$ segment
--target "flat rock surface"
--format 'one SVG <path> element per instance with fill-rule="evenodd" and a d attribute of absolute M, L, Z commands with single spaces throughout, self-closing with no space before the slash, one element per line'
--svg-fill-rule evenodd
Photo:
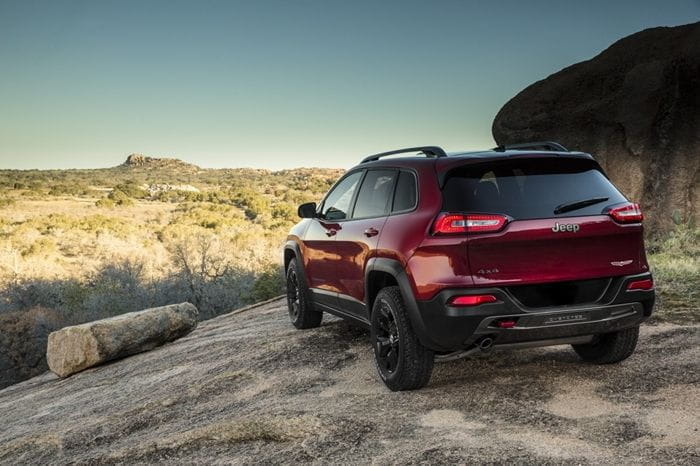
<path fill-rule="evenodd" d="M 698 367 L 700 359 L 700 326 L 644 325 L 637 352 L 622 364 L 601 367 L 581 363 L 569 347 L 529 349 L 437 364 L 430 386 L 418 392 L 392 393 L 383 386 L 374 372 L 367 332 L 326 315 L 322 328 L 298 332 L 289 323 L 284 302 L 280 300 L 237 314 L 229 314 L 202 323 L 192 334 L 149 352 L 87 370 L 62 381 L 50 372 L 0 391 L 0 464 L 85 462 L 294 463 L 298 462 L 391 463 L 501 462 L 654 464 L 671 462 L 700 463 L 700 389 Z"/>

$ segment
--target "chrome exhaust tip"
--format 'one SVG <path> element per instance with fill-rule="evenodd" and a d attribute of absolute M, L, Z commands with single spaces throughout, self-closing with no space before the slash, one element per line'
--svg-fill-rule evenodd
<path fill-rule="evenodd" d="M 491 349 L 494 342 L 493 338 L 489 337 L 484 337 L 479 343 L 479 349 L 482 351 L 487 351 Z"/>

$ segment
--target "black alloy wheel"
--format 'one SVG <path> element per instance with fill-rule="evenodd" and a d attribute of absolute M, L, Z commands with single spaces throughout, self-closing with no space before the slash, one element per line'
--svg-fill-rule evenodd
<path fill-rule="evenodd" d="M 429 381 L 432 371 L 434 359 L 434 352 L 422 345 L 412 327 L 404 301 L 398 286 L 391 286 L 381 289 L 374 301 L 370 318 L 370 336 L 373 347 L 374 361 L 380 377 L 387 387 L 393 391 L 412 390 L 424 387 Z"/>
<path fill-rule="evenodd" d="M 299 285 L 299 281 L 295 270 L 291 267 L 287 274 L 287 299 L 290 318 L 293 322 L 297 320 L 300 312 L 301 304 L 300 298 L 301 292 Z"/>
<path fill-rule="evenodd" d="M 377 318 L 377 323 L 375 337 L 375 342 L 377 362 L 381 369 L 388 374 L 393 374 L 396 370 L 398 365 L 400 350 L 400 343 L 396 321 L 392 311 L 388 304 L 382 300 L 378 309 L 379 314 Z"/>
<path fill-rule="evenodd" d="M 306 286 L 305 280 L 299 269 L 299 265 L 296 259 L 292 259 L 287 267 L 286 278 L 287 298 L 288 310 L 291 322 L 297 329 L 305 329 L 314 328 L 320 326 L 323 317 L 323 313 L 315 309 L 312 301 L 308 298 L 309 292 Z"/>

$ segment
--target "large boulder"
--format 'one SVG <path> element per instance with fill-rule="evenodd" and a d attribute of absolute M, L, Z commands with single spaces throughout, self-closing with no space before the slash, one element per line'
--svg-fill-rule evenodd
<path fill-rule="evenodd" d="M 180 303 L 121 315 L 76 326 L 66 327 L 50 334 L 48 339 L 47 360 L 50 370 L 61 377 L 65 377 L 93 366 L 109 361 L 148 350 L 186 335 L 196 327 L 198 319 L 197 307 L 189 303 Z"/>
<path fill-rule="evenodd" d="M 683 26 L 648 29 L 619 40 L 593 59 L 570 66 L 528 87 L 513 98 L 499 111 L 493 123 L 493 135 L 498 144 L 546 140 L 556 140 L 571 149 L 589 152 L 598 160 L 616 185 L 630 198 L 641 203 L 647 217 L 647 226 L 656 234 L 672 228 L 674 211 L 676 219 L 686 221 L 693 215 L 698 218 L 700 206 L 700 22 Z"/>

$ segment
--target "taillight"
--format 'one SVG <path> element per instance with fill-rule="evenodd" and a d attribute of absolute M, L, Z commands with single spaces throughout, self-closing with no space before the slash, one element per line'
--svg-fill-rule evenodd
<path fill-rule="evenodd" d="M 630 282 L 627 287 L 627 291 L 642 290 L 650 290 L 654 288 L 653 279 L 647 279 L 639 280 Z"/>
<path fill-rule="evenodd" d="M 451 299 L 449 304 L 452 306 L 467 307 L 480 305 L 482 304 L 496 302 L 497 298 L 492 295 L 466 295 L 464 296 L 457 296 Z"/>
<path fill-rule="evenodd" d="M 643 215 L 641 210 L 639 204 L 633 203 L 629 203 L 622 206 L 611 209 L 608 213 L 613 219 L 619 223 L 638 223 L 643 221 Z"/>
<path fill-rule="evenodd" d="M 449 234 L 472 233 L 495 232 L 499 231 L 504 227 L 508 220 L 506 216 L 495 214 L 463 214 L 441 213 L 436 219 L 433 230 L 435 234 Z"/>

